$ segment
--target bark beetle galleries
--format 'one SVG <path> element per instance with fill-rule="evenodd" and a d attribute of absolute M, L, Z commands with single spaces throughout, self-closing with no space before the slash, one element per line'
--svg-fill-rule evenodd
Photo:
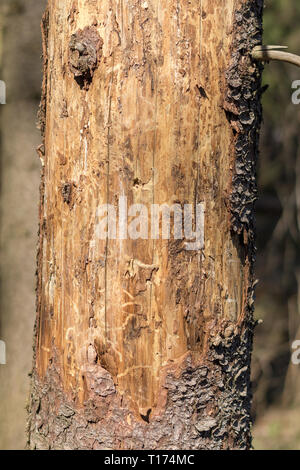
<path fill-rule="evenodd" d="M 259 109 L 259 73 L 252 69 L 251 52 L 261 39 L 262 0 L 147 1 L 147 9 L 136 0 L 103 2 L 87 0 L 56 0 L 49 3 L 49 13 L 44 20 L 44 93 L 42 103 L 45 153 L 41 192 L 35 353 L 28 432 L 30 449 L 243 449 L 251 447 L 250 390 L 250 363 L 253 328 L 254 235 L 252 211 L 255 194 L 255 168 Z M 98 240 L 98 206 L 117 201 L 121 191 L 131 204 L 206 203 L 205 246 L 202 253 L 185 251 L 184 240 Z M 62 113 L 63 103 L 68 103 L 68 113 Z"/>
<path fill-rule="evenodd" d="M 102 55 L 103 40 L 99 35 L 95 27 L 91 26 L 92 27 L 86 27 L 82 30 L 79 30 L 71 36 L 69 47 L 70 56 L 69 61 L 70 69 L 73 74 L 75 79 L 81 88 L 88 89 L 93 77 L 94 72 Z"/>

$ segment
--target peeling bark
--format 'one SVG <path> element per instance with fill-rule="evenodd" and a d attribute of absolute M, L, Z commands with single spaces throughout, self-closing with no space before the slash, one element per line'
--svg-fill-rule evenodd
<path fill-rule="evenodd" d="M 44 154 L 41 196 L 35 353 L 29 421 L 29 448 L 36 449 L 243 449 L 251 447 L 251 406 L 250 363 L 252 347 L 255 237 L 253 210 L 256 195 L 255 168 L 260 117 L 260 68 L 251 59 L 251 49 L 261 42 L 262 2 L 258 0 L 176 1 L 84 1 L 56 0 L 50 3 L 44 21 L 44 97 L 41 102 L 45 117 Z M 97 209 L 101 203 L 116 205 L 121 195 L 128 197 L 128 204 L 205 204 L 205 247 L 200 251 L 186 251 L 183 240 L 97 240 Z"/>

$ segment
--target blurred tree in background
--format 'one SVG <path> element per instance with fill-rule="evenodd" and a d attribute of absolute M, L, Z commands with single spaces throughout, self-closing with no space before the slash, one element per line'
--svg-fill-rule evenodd
<path fill-rule="evenodd" d="M 0 79 L 5 81 L 7 90 L 7 105 L 0 105 L 0 175 L 1 179 L 0 216 L 0 293 L 0 339 L 6 341 L 7 355 L 7 364 L 0 367 L 0 449 L 23 449 L 26 442 L 25 432 L 26 422 L 26 403 L 29 387 L 28 375 L 32 362 L 32 336 L 35 314 L 35 295 L 36 243 L 37 239 L 40 162 L 35 150 L 41 141 L 40 133 L 36 128 L 36 114 L 40 98 L 41 82 L 41 43 L 40 22 L 46 0 L 0 0 Z"/>

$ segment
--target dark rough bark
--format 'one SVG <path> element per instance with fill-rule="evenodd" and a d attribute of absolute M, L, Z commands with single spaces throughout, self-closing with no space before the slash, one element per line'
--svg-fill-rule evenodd
<path fill-rule="evenodd" d="M 251 332 L 233 334 L 231 327 L 211 345 L 207 359 L 200 364 L 195 363 L 189 354 L 180 365 L 165 371 L 162 387 L 164 391 L 164 401 L 161 405 L 162 413 L 158 410 L 149 423 L 138 419 L 130 410 L 130 404 L 118 394 L 111 376 L 108 372 L 97 365 L 90 365 L 85 372 L 87 389 L 91 391 L 89 399 L 81 409 L 77 409 L 71 400 L 66 400 L 65 394 L 61 387 L 60 372 L 57 366 L 49 369 L 42 384 L 35 376 L 32 389 L 31 416 L 29 427 L 29 440 L 31 449 L 78 449 L 82 450 L 125 449 L 204 449 L 209 450 L 246 449 L 251 447 L 250 390 L 249 374 L 250 370 L 250 352 L 252 344 Z"/>
<path fill-rule="evenodd" d="M 253 317 L 255 233 L 253 212 L 256 195 L 255 169 L 258 150 L 258 134 L 261 116 L 260 99 L 260 68 L 251 59 L 251 49 L 261 42 L 262 1 L 256 0 L 235 2 L 234 39 L 232 45 L 232 60 L 227 72 L 227 90 L 224 96 L 224 109 L 232 127 L 232 184 L 230 202 L 232 239 L 236 245 L 247 276 L 244 309 L 238 322 L 226 317 L 204 327 L 205 339 L 201 353 L 189 351 L 179 360 L 162 368 L 157 406 L 146 415 L 138 416 L 124 393 L 120 394 L 115 384 L 113 374 L 99 365 L 97 351 L 88 355 L 88 361 L 81 373 L 84 380 L 85 398 L 81 404 L 64 389 L 61 365 L 61 354 L 53 345 L 51 361 L 43 378 L 34 365 L 28 430 L 29 434 L 29 448 L 34 449 L 246 449 L 251 448 L 251 419 L 250 415 L 251 399 L 250 366 L 254 325 Z M 38 277 L 38 294 L 43 283 L 40 258 Z M 38 313 L 45 307 L 38 296 Z M 38 322 L 37 335 L 42 334 Z"/>

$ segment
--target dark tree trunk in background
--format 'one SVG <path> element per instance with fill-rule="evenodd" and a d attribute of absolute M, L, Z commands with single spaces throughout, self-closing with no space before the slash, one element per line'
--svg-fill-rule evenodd
<path fill-rule="evenodd" d="M 255 169 L 260 118 L 260 68 L 251 61 L 251 49 L 261 41 L 262 2 L 257 0 L 196 0 L 100 1 L 52 0 L 43 19 L 44 53 L 44 91 L 40 115 L 44 141 L 39 153 L 44 164 L 41 191 L 37 308 L 34 364 L 29 424 L 29 448 L 34 449 L 243 449 L 251 447 L 250 420 L 250 364 L 253 332 L 254 248 L 253 208 L 256 197 Z M 117 206 L 118 197 L 126 195 L 129 204 L 205 204 L 205 247 L 198 251 L 187 251 L 182 240 L 98 240 L 97 235 L 97 207 L 107 203 Z"/>

